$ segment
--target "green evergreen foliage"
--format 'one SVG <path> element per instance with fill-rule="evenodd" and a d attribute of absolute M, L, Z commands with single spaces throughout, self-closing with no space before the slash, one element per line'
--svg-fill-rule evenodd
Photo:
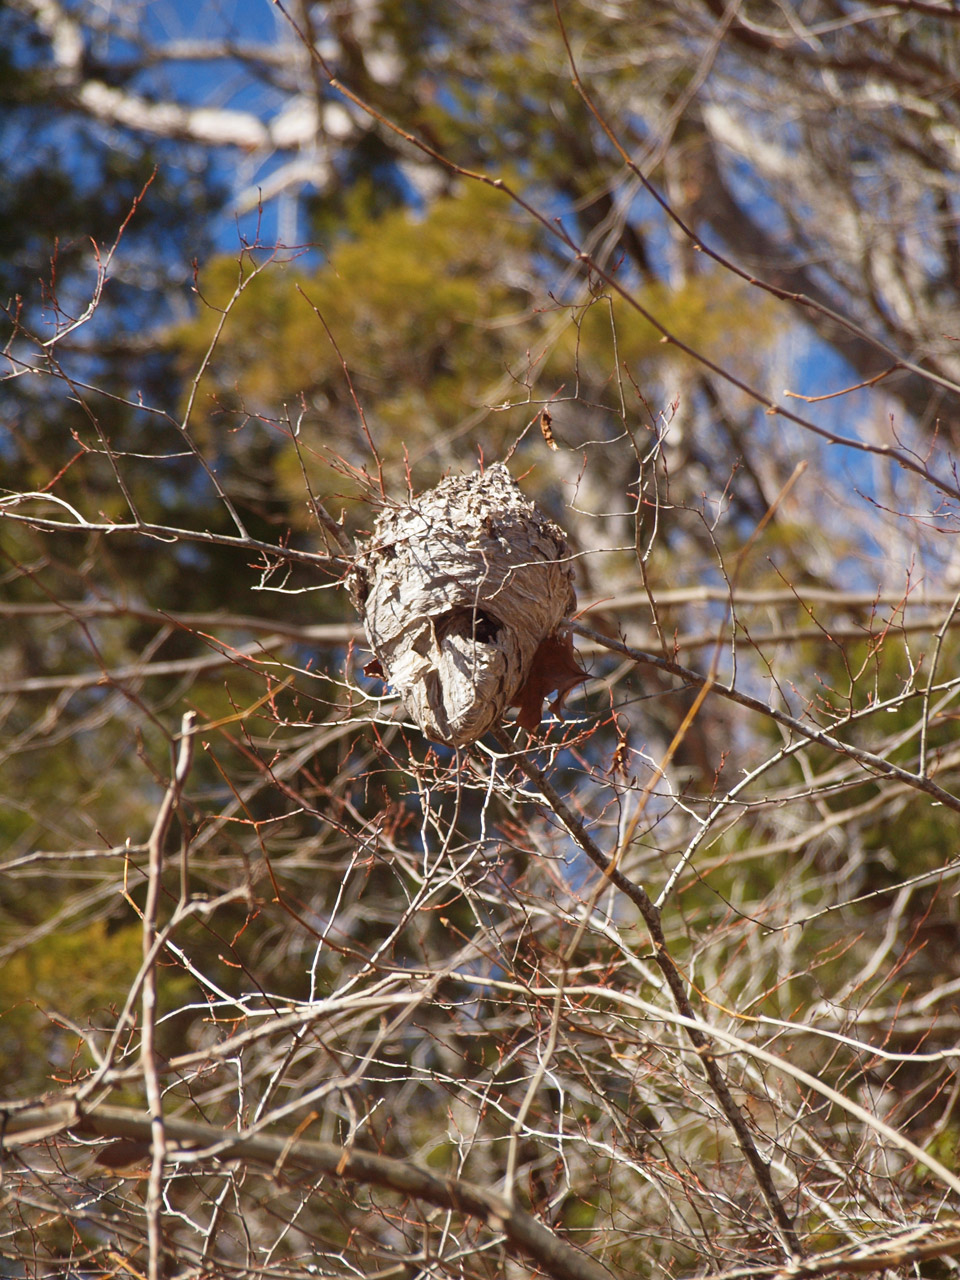
<path fill-rule="evenodd" d="M 5 1095 L 12 1091 L 43 1092 L 90 1069 L 95 1062 L 82 1041 L 85 1034 L 101 1041 L 111 1032 L 142 959 L 140 930 L 134 923 L 112 931 L 101 917 L 78 929 L 42 930 L 36 942 L 20 947 L 6 957 L 0 971 L 0 1033 L 3 1043 L 0 1074 Z M 163 988 L 171 1004 L 184 995 L 183 983 L 175 980 Z M 19 898 L 20 913 L 28 904 Z"/>
<path fill-rule="evenodd" d="M 319 270 L 307 272 L 296 257 L 266 261 L 225 256 L 209 263 L 199 279 L 200 309 L 194 322 L 170 336 L 184 373 L 204 362 L 190 425 L 202 441 L 225 431 L 266 432 L 265 459 L 298 524 L 310 516 L 300 503 L 304 471 L 321 491 L 329 484 L 331 462 L 370 469 L 370 432 L 388 476 L 400 477 L 406 458 L 416 464 L 415 481 L 425 487 L 451 462 L 503 455 L 531 415 L 531 404 L 575 383 L 578 402 L 606 409 L 608 420 L 621 416 L 618 361 L 635 383 L 648 386 L 670 366 L 677 348 L 664 348 L 657 330 L 623 302 L 605 297 L 568 306 L 553 298 L 532 267 L 543 236 L 510 209 L 500 192 L 473 183 L 438 201 L 422 216 L 403 209 L 380 215 L 351 213 Z M 743 353 L 750 336 L 770 327 L 766 311 L 719 281 L 694 279 L 679 291 L 654 284 L 639 297 L 682 340 L 698 337 Z M 279 443 L 297 426 L 297 446 Z M 226 311 L 226 340 L 217 338 Z M 507 404 L 491 400 L 506 392 Z"/>

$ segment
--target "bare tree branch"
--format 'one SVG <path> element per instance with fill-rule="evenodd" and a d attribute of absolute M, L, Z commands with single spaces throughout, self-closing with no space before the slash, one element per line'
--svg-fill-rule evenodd
<path fill-rule="evenodd" d="M 242 1159 L 269 1166 L 276 1174 L 312 1171 L 333 1179 L 377 1185 L 456 1213 L 474 1216 L 495 1234 L 502 1234 L 517 1255 L 527 1258 L 557 1280 L 610 1280 L 611 1273 L 495 1192 L 455 1178 L 439 1178 L 410 1162 L 305 1139 L 263 1134 L 225 1133 L 209 1125 L 166 1117 L 163 1127 L 169 1139 L 197 1149 L 188 1157 L 193 1161 Z M 38 1131 L 48 1135 L 69 1130 L 85 1135 L 148 1141 L 153 1131 L 151 1119 L 129 1108 L 99 1106 L 84 1112 L 69 1102 L 24 1109 L 3 1108 L 3 1146 L 11 1148 L 10 1138 L 19 1134 L 21 1142 L 33 1141 Z"/>

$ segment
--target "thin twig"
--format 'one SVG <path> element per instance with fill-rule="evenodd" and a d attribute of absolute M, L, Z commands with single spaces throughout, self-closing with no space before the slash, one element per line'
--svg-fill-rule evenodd
<path fill-rule="evenodd" d="M 552 812 L 559 818 L 576 842 L 604 875 L 637 906 L 654 946 L 654 958 L 665 979 L 688 1036 L 702 1062 L 710 1085 L 735 1134 L 738 1143 L 753 1171 L 762 1194 L 770 1210 L 789 1257 L 801 1257 L 802 1249 L 795 1227 L 774 1185 L 769 1165 L 760 1154 L 741 1111 L 734 1099 L 687 996 L 685 982 L 668 951 L 659 913 L 643 887 L 628 879 L 603 852 L 590 835 L 582 819 L 572 812 L 539 768 L 520 751 L 501 728 L 493 734 L 501 747 L 535 786 Z"/>
<path fill-rule="evenodd" d="M 271 1169 L 284 1157 L 287 1169 L 295 1167 L 338 1180 L 385 1187 L 412 1198 L 476 1218 L 494 1232 L 503 1234 L 513 1254 L 531 1261 L 553 1280 L 612 1280 L 613 1273 L 491 1189 L 451 1177 L 439 1177 L 409 1161 L 377 1155 L 331 1143 L 297 1139 L 291 1150 L 288 1136 L 226 1132 L 211 1125 L 168 1119 L 165 1125 L 168 1137 L 182 1146 L 204 1149 L 190 1154 L 194 1161 L 218 1157 L 249 1160 Z M 70 1102 L 28 1108 L 0 1105 L 4 1147 L 20 1145 L 9 1140 L 19 1135 L 33 1136 L 67 1130 L 106 1137 L 150 1140 L 151 1119 L 128 1107 L 98 1107 L 85 1113 Z"/>
<path fill-rule="evenodd" d="M 639 167 L 619 140 L 609 123 L 591 98 L 580 76 L 560 10 L 559 0 L 553 0 L 555 16 L 571 69 L 571 81 L 574 88 L 628 169 L 639 181 L 668 217 L 697 250 L 743 281 L 783 301 L 787 301 L 822 316 L 882 352 L 895 363 L 862 386 L 878 381 L 898 369 L 903 369 L 933 384 L 960 394 L 960 385 L 902 357 L 885 342 L 850 319 L 807 295 L 785 290 L 745 270 L 709 246 L 685 221 Z M 737 15 L 734 9 L 729 15 L 731 19 Z"/>
<path fill-rule="evenodd" d="M 928 777 L 904 769 L 881 756 L 849 743 L 844 743 L 835 737 L 730 686 L 715 682 L 712 686 L 712 692 L 771 719 L 808 740 L 855 760 L 867 769 L 900 780 L 916 790 L 922 791 L 952 810 L 960 814 L 960 798 L 939 786 Z M 709 677 L 679 664 L 613 639 L 573 621 L 570 629 L 610 651 L 630 657 L 639 664 L 653 666 L 696 686 L 704 685 Z M 870 707 L 868 713 L 873 714 L 877 707 Z"/>
<path fill-rule="evenodd" d="M 828 442 L 888 458 L 906 470 L 917 474 L 945 494 L 960 500 L 960 486 L 934 474 L 925 464 L 901 449 L 838 435 L 780 404 L 758 388 L 747 383 L 680 338 L 642 304 L 633 292 L 615 275 L 615 268 L 606 268 L 572 236 L 562 220 L 543 213 L 503 179 L 459 165 L 419 137 L 395 123 L 352 90 L 336 76 L 318 49 L 309 43 L 281 0 L 272 0 L 326 76 L 328 85 L 380 125 L 453 173 L 502 192 L 556 240 L 563 244 L 585 275 L 598 278 L 629 307 L 656 329 L 665 341 L 765 408 L 769 414 L 792 422 Z M 872 342 L 897 361 L 897 365 L 952 390 L 960 389 L 953 384 L 900 358 L 878 340 L 864 333 L 865 340 Z M 777 296 L 829 313 L 805 297 L 770 288 Z M 632 163 L 596 112 L 598 121 L 614 142 L 628 165 Z M 729 264 L 723 263 L 751 284 L 760 282 Z M 651 191 L 673 218 L 677 218 L 651 186 Z M 851 322 L 837 315 L 837 322 L 856 332 Z M 695 243 L 716 260 L 717 255 L 710 252 L 688 231 Z"/>
<path fill-rule="evenodd" d="M 261 541 L 251 537 L 219 534 L 206 530 L 192 530 L 145 522 L 127 522 L 89 521 L 67 503 L 51 494 L 32 492 L 11 495 L 0 498 L 0 519 L 12 520 L 44 532 L 98 532 L 110 535 L 134 533 L 168 543 L 189 541 L 253 551 L 270 561 L 299 563 L 331 569 L 338 573 L 345 573 L 352 567 L 350 562 L 340 558 Z M 70 522 L 25 514 L 12 509 L 27 500 L 40 500 L 57 503 L 68 510 L 76 520 Z"/>
<path fill-rule="evenodd" d="M 155 1053 L 155 1038 L 157 1003 L 155 945 L 162 876 L 164 847 L 168 830 L 192 764 L 196 713 L 191 709 L 182 717 L 180 747 L 173 776 L 163 798 L 148 843 L 148 884 L 142 922 L 142 938 L 145 967 L 142 991 L 142 1017 L 140 1058 L 149 1109 L 152 1156 L 146 1203 L 149 1253 L 149 1280 L 160 1280 L 162 1239 L 161 1214 L 163 1167 L 166 1154 L 166 1139 L 162 1106 L 162 1094 Z"/>
<path fill-rule="evenodd" d="M 919 775 L 926 776 L 928 771 L 927 750 L 931 698 L 935 685 L 936 674 L 940 660 L 945 635 L 948 629 L 955 620 L 960 609 L 960 592 L 958 592 L 951 604 L 950 610 L 937 631 L 931 660 L 929 673 L 923 695 L 923 705 L 921 715 L 921 731 L 918 769 Z"/>
<path fill-rule="evenodd" d="M 381 499 L 386 498 L 382 460 L 369 428 L 364 410 L 357 394 L 349 368 L 335 337 L 320 309 L 298 283 L 295 287 L 317 316 L 338 359 L 363 431 L 377 466 L 378 486 Z"/>

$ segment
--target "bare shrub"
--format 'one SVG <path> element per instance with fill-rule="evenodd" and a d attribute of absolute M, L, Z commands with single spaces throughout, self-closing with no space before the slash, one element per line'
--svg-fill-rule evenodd
<path fill-rule="evenodd" d="M 441 338 L 385 409 L 375 398 L 376 360 L 358 370 L 345 345 L 359 331 L 385 351 L 409 281 L 377 300 L 358 251 L 348 288 L 322 295 L 357 311 L 323 310 L 295 252 L 244 245 L 223 298 L 197 276 L 198 318 L 167 341 L 184 389 L 173 405 L 158 375 L 152 393 L 98 375 L 98 351 L 78 343 L 100 314 L 123 243 L 91 265 L 89 305 L 69 306 L 47 279 L 54 333 L 39 331 L 31 304 L 9 308 L 4 393 L 11 410 L 11 483 L 0 499 L 4 584 L 0 687 L 5 728 L 0 992 L 3 1269 L 11 1275 L 490 1276 L 951 1274 L 957 1269 L 958 1011 L 956 640 L 960 603 L 954 548 L 960 487 L 944 432 L 891 408 L 881 381 L 781 396 L 767 390 L 792 348 L 763 340 L 798 302 L 715 252 L 705 287 L 661 294 L 612 260 L 599 223 L 581 239 L 531 192 L 487 169 L 472 173 L 374 106 L 375 125 L 457 186 L 480 181 L 502 197 L 502 254 L 464 265 L 442 300 L 468 308 L 490 383 L 475 418 L 435 431 L 451 375 Z M 315 381 L 285 400 L 279 370 L 301 323 L 330 359 Z M 901 354 L 913 398 L 956 404 L 948 363 L 929 369 Z M 773 37 L 734 6 L 710 37 L 755 46 Z M 517 218 L 560 280 L 518 270 Z M 818 323 L 839 325 L 878 361 L 888 342 L 820 309 Z M 488 316 L 461 279 L 473 270 L 497 305 Z M 460 254 L 449 206 L 437 238 Z M 703 252 L 681 218 L 670 233 Z M 450 332 L 463 315 L 440 310 L 436 326 Z"/>

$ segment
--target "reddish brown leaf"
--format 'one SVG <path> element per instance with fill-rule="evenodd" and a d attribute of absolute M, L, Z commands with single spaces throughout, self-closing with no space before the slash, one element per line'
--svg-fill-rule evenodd
<path fill-rule="evenodd" d="M 564 698 L 571 689 L 587 679 L 587 674 L 579 664 L 569 632 L 561 635 L 555 633 L 542 641 L 537 650 L 527 679 L 514 696 L 511 705 L 519 707 L 517 722 L 530 733 L 534 733 L 542 718 L 544 700 L 551 691 L 556 690 L 557 695 L 550 708 L 555 714 L 560 714 Z"/>

